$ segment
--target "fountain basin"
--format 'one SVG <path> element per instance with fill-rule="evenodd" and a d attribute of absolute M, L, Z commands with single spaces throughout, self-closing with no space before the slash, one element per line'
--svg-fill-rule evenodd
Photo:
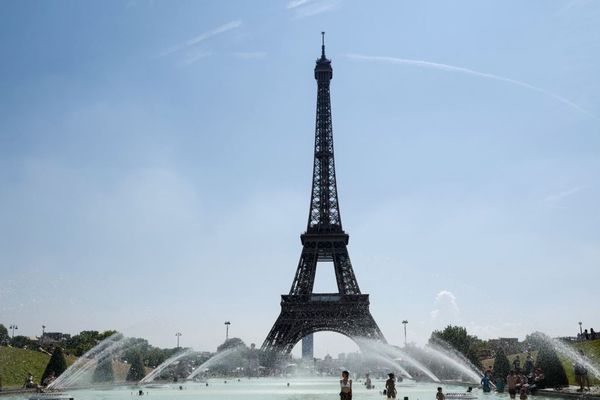
<path fill-rule="evenodd" d="M 339 390 L 339 376 L 296 378 L 291 376 L 286 378 L 238 378 L 214 378 L 208 380 L 208 387 L 206 383 L 186 382 L 161 385 L 161 388 L 149 388 L 145 386 L 115 386 L 111 387 L 76 389 L 63 393 L 48 393 L 49 396 L 27 393 L 0 396 L 0 400 L 27 400 L 34 397 L 40 400 L 49 400 L 59 396 L 61 400 L 73 399 L 78 400 L 131 400 L 135 398 L 158 400 L 315 400 L 329 400 L 338 398 Z M 411 385 L 397 384 L 397 398 L 402 399 L 407 396 L 409 400 L 420 400 L 435 399 L 435 394 L 438 386 L 442 386 L 445 393 L 465 393 L 465 386 L 440 383 L 409 382 Z M 357 400 L 379 400 L 383 397 L 381 393 L 385 386 L 385 377 L 371 377 L 375 389 L 368 390 L 360 380 L 365 377 L 355 376 L 351 373 L 353 381 L 353 398 Z M 508 400 L 508 394 L 484 393 L 476 387 L 470 395 L 487 400 Z M 557 399 L 538 392 L 535 400 L 546 400 Z M 144 393 L 143 397 L 138 395 L 140 388 Z"/>

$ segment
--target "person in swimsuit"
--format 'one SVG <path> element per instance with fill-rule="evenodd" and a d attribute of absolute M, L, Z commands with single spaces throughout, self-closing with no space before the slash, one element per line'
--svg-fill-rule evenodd
<path fill-rule="evenodd" d="M 511 370 L 506 380 L 506 384 L 508 387 L 508 391 L 511 399 L 515 399 L 516 397 L 516 387 L 517 381 L 518 379 L 513 370 Z"/>
<path fill-rule="evenodd" d="M 351 400 L 352 398 L 352 381 L 349 377 L 349 372 L 347 371 L 343 371 L 342 374 L 342 378 L 340 381 L 340 385 L 341 389 L 340 394 L 340 400 Z"/>
<path fill-rule="evenodd" d="M 386 381 L 385 385 L 387 398 L 390 399 L 390 398 L 395 399 L 396 397 L 395 378 L 393 373 L 389 373 L 388 376 L 389 377 Z"/>

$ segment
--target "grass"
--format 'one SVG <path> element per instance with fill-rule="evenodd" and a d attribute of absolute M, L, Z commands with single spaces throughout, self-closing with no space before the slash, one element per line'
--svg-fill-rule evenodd
<path fill-rule="evenodd" d="M 33 373 L 34 379 L 38 382 L 43 373 L 50 358 L 49 355 L 36 351 L 0 346 L 0 378 L 2 381 L 2 386 L 5 388 L 22 386 L 25 381 L 28 372 Z"/>
<path fill-rule="evenodd" d="M 11 388 L 20 387 L 24 384 L 27 374 L 30 373 L 34 376 L 34 382 L 38 384 L 51 356 L 38 351 L 0 346 L 0 374 L 1 386 L 4 388 Z M 71 365 L 77 358 L 73 356 L 66 356 L 67 365 Z"/>
<path fill-rule="evenodd" d="M 20 388 L 24 384 L 27 374 L 30 373 L 34 376 L 34 382 L 38 384 L 51 356 L 38 351 L 0 346 L 0 386 L 6 389 L 11 388 Z M 124 381 L 130 365 L 117 361 L 113 361 L 113 369 L 115 377 L 115 382 Z M 74 356 L 67 356 L 66 359 L 69 366 L 78 359 Z M 150 372 L 151 368 L 146 368 L 146 373 Z"/>

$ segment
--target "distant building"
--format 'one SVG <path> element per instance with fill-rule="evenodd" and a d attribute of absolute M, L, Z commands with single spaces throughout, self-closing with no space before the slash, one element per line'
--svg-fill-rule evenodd
<path fill-rule="evenodd" d="M 57 332 L 44 332 L 44 336 L 43 334 L 42 337 L 44 340 L 53 340 L 57 342 L 61 342 L 65 340 L 71 339 L 71 335 L 67 333 Z"/>
<path fill-rule="evenodd" d="M 302 359 L 307 360 L 313 360 L 314 356 L 314 336 L 313 334 L 309 334 L 302 339 Z"/>
<path fill-rule="evenodd" d="M 60 332 L 44 332 L 44 333 L 40 339 L 41 342 L 42 340 L 45 344 L 56 343 L 60 343 L 67 340 L 71 338 L 71 335 Z"/>

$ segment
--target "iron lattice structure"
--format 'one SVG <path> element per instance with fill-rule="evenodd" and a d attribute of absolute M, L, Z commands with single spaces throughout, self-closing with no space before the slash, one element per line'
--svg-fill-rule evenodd
<path fill-rule="evenodd" d="M 273 327 L 262 345 L 262 350 L 288 354 L 297 342 L 309 334 L 320 331 L 335 331 L 351 338 L 366 337 L 386 342 L 384 337 L 369 311 L 369 294 L 361 294 L 351 263 L 347 248 L 349 235 L 343 232 L 338 199 L 335 168 L 330 93 L 330 84 L 333 74 L 330 60 L 325 57 L 325 47 L 323 41 L 321 57 L 317 59 L 314 74 L 317 84 L 317 99 L 314 158 L 311 198 L 307 230 L 300 236 L 303 247 L 295 276 L 289 294 L 281 296 L 281 312 Z M 333 262 L 338 292 L 317 294 L 313 290 L 317 266 L 318 262 Z"/>

